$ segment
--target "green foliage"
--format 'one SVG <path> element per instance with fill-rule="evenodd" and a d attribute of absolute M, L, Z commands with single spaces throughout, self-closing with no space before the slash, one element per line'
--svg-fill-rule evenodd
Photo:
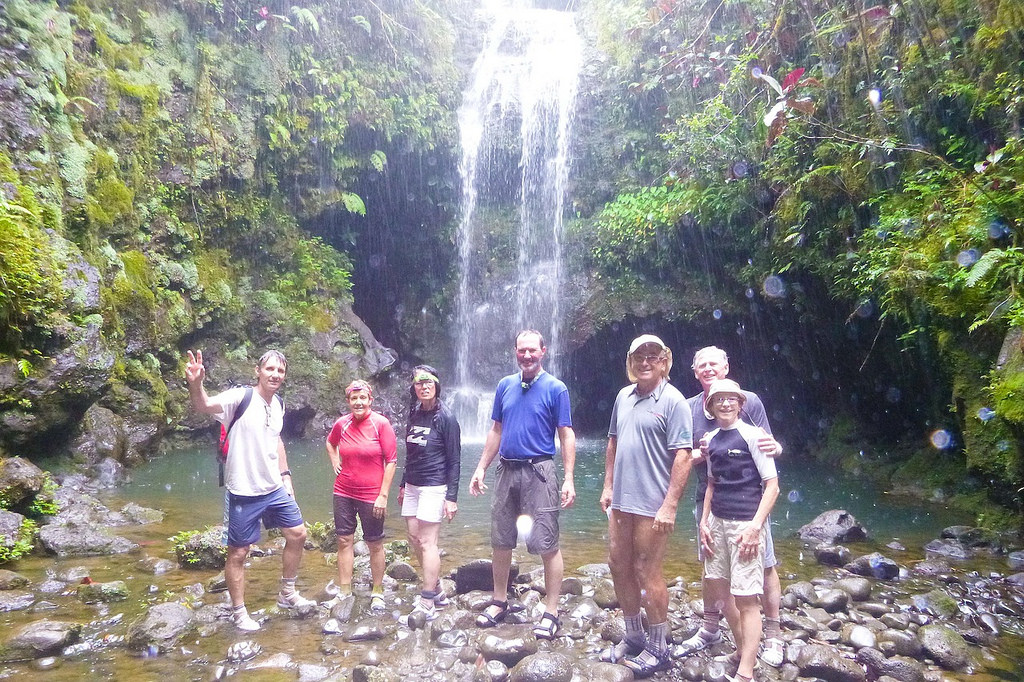
<path fill-rule="evenodd" d="M 34 548 L 34 543 L 38 530 L 37 524 L 33 521 L 29 519 L 23 519 L 13 543 L 10 547 L 0 542 L 0 565 L 15 561 L 31 553 Z"/>
<path fill-rule="evenodd" d="M 42 210 L 29 186 L 22 183 L 12 167 L 10 156 L 0 151 L 0 331 L 0 353 L 14 354 L 37 343 L 48 334 L 48 325 L 63 303 L 64 292 L 59 279 L 63 264 L 58 261 L 43 230 L 41 219 Z"/>
<path fill-rule="evenodd" d="M 28 513 L 32 516 L 36 517 L 47 516 L 55 516 L 59 511 L 59 506 L 56 500 L 55 495 L 58 486 L 49 472 L 44 472 L 44 480 L 43 485 L 39 493 L 37 493 L 28 508 Z"/>

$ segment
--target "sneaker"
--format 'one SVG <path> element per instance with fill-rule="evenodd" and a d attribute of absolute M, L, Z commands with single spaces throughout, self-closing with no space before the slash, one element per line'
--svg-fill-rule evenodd
<path fill-rule="evenodd" d="M 387 610 L 387 604 L 382 594 L 375 593 L 371 595 L 369 611 L 373 613 L 382 613 Z"/>
<path fill-rule="evenodd" d="M 247 613 L 240 617 L 232 617 L 233 623 L 237 629 L 248 632 L 254 632 L 260 630 L 260 624 L 256 621 Z"/>
<path fill-rule="evenodd" d="M 768 638 L 761 643 L 760 659 L 766 664 L 773 667 L 778 667 L 783 663 L 785 650 L 784 644 L 782 640 L 778 638 Z"/>
<path fill-rule="evenodd" d="M 277 600 L 278 607 L 287 609 L 305 607 L 312 607 L 318 604 L 313 600 L 302 597 L 298 591 L 294 591 L 289 594 L 279 593 Z"/>
<path fill-rule="evenodd" d="M 722 641 L 723 637 L 720 630 L 713 633 L 708 633 L 702 626 L 699 630 L 672 650 L 672 657 L 679 658 L 685 657 L 714 645 Z"/>
<path fill-rule="evenodd" d="M 440 614 L 432 604 L 428 606 L 421 599 L 416 605 L 410 614 L 399 617 L 399 622 L 403 625 L 408 627 L 410 618 L 415 614 L 420 613 L 424 614 L 425 622 L 430 622 L 438 618 Z"/>
<path fill-rule="evenodd" d="M 448 596 L 443 593 L 439 591 L 433 600 L 434 606 L 437 608 L 442 608 L 446 607 L 450 605 L 451 601 Z"/>

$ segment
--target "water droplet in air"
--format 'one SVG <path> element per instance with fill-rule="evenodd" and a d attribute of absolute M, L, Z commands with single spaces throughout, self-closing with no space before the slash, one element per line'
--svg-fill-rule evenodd
<path fill-rule="evenodd" d="M 785 284 L 779 276 L 775 275 L 770 275 L 764 280 L 763 289 L 766 296 L 773 298 L 779 298 L 785 296 Z"/>
<path fill-rule="evenodd" d="M 714 319 L 719 320 L 722 318 L 722 312 L 720 309 L 716 309 L 713 311 L 713 315 Z"/>
<path fill-rule="evenodd" d="M 988 232 L 989 238 L 993 240 L 1003 238 L 1009 234 L 1009 229 L 1001 220 L 995 220 L 989 225 Z"/>
<path fill-rule="evenodd" d="M 901 397 L 901 391 L 896 387 L 890 387 L 886 393 L 886 400 L 890 403 L 896 403 L 900 401 Z"/>
<path fill-rule="evenodd" d="M 956 259 L 958 264 L 963 267 L 967 267 L 972 265 L 979 259 L 979 252 L 975 249 L 969 249 L 962 251 L 958 254 Z"/>
<path fill-rule="evenodd" d="M 755 65 L 751 70 L 751 75 L 755 78 L 759 78 L 764 74 L 761 68 Z"/>
<path fill-rule="evenodd" d="M 876 88 L 873 88 L 868 91 L 867 97 L 872 106 L 876 108 L 879 106 L 881 99 L 881 94 L 880 90 Z"/>
<path fill-rule="evenodd" d="M 168 483 L 164 485 L 165 489 L 168 492 L 172 490 L 173 486 L 171 483 Z"/>
<path fill-rule="evenodd" d="M 802 495 L 799 490 L 793 489 L 788 493 L 787 498 L 791 503 L 798 503 L 802 501 Z"/>
<path fill-rule="evenodd" d="M 951 446 L 952 442 L 952 436 L 948 431 L 941 429 L 932 433 L 930 440 L 933 446 L 938 449 L 945 449 Z"/>
<path fill-rule="evenodd" d="M 533 527 L 534 521 L 529 515 L 520 515 L 517 519 L 516 524 L 517 530 L 520 536 L 524 538 L 529 537 Z"/>
<path fill-rule="evenodd" d="M 866 318 L 871 316 L 874 310 L 873 303 L 869 300 L 861 301 L 855 311 L 856 315 L 861 318 Z"/>
<path fill-rule="evenodd" d="M 745 161 L 736 161 L 732 166 L 732 172 L 733 176 L 737 178 L 741 178 L 745 177 L 749 172 L 749 164 Z"/>
<path fill-rule="evenodd" d="M 755 294 L 755 292 L 753 288 L 747 288 L 745 294 L 748 299 L 753 299 Z"/>
<path fill-rule="evenodd" d="M 978 410 L 977 415 L 981 421 L 986 422 L 992 419 L 996 414 L 996 412 L 990 408 L 986 407 L 983 407 Z"/>

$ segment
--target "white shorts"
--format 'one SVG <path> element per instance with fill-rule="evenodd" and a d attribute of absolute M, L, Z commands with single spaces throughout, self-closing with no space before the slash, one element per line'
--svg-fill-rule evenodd
<path fill-rule="evenodd" d="M 443 518 L 444 507 L 447 485 L 429 486 L 418 486 L 406 483 L 401 515 L 405 517 L 415 517 L 421 521 L 431 523 L 440 523 Z"/>

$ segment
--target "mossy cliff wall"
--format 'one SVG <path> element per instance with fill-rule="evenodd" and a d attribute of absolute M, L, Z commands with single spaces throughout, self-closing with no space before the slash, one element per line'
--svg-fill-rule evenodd
<path fill-rule="evenodd" d="M 86 465 L 108 455 L 125 461 L 149 456 L 167 430 L 188 423 L 182 354 L 187 347 L 205 350 L 211 390 L 250 380 L 255 359 L 268 347 L 278 347 L 289 356 L 288 404 L 296 432 L 336 415 L 340 388 L 353 377 L 370 377 L 388 369 L 397 359 L 352 312 L 352 260 L 307 230 L 324 214 L 344 214 L 352 225 L 365 218 L 368 205 L 353 188 L 389 173 L 389 162 L 451 146 L 457 80 L 451 57 L 451 18 L 427 3 L 384 2 L 256 3 L 222 0 L 40 2 L 14 0 L 0 4 L 0 282 L 0 449 L 32 458 L 56 454 L 69 442 Z M 99 447 L 89 430 L 110 435 Z"/>

